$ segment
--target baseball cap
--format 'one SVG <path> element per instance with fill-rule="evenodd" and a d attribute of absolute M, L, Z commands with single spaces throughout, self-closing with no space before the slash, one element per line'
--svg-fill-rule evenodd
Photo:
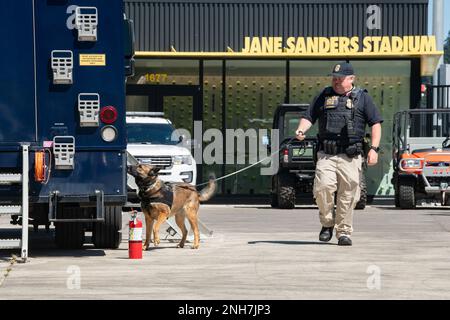
<path fill-rule="evenodd" d="M 341 77 L 345 76 L 354 75 L 354 70 L 351 64 L 347 62 L 342 62 L 337 64 L 333 67 L 333 69 L 329 76 L 336 76 Z"/>

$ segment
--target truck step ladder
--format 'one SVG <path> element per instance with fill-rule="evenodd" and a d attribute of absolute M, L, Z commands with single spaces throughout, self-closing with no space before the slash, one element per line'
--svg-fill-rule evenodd
<path fill-rule="evenodd" d="M 22 234 L 21 238 L 11 238 L 9 237 L 5 238 L 0 235 L 0 250 L 11 249 L 20 249 L 22 261 L 25 262 L 28 258 L 28 233 L 29 211 L 29 179 L 28 175 L 29 169 L 29 145 L 25 144 L 22 144 L 23 163 L 22 170 L 22 174 L 18 174 L 6 173 L 0 174 L 0 185 L 5 185 L 22 184 L 22 201 L 20 205 L 0 206 L 0 215 L 18 215 L 22 217 Z"/>

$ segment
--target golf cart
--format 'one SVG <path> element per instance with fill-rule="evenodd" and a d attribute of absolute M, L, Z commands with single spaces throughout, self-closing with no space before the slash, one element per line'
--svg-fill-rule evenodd
<path fill-rule="evenodd" d="M 276 174 L 272 176 L 271 201 L 271 206 L 275 208 L 288 209 L 294 209 L 297 198 L 308 198 L 312 199 L 312 195 L 315 172 L 316 155 L 318 146 L 317 129 L 314 125 L 308 132 L 304 141 L 295 140 L 294 134 L 298 126 L 300 117 L 308 108 L 309 104 L 282 104 L 277 109 L 274 116 L 273 129 L 279 129 L 279 168 Z M 361 174 L 361 197 L 355 209 L 364 209 L 367 201 L 367 191 L 365 179 L 365 174 Z M 366 165 L 364 161 L 363 172 L 365 172 Z"/>
<path fill-rule="evenodd" d="M 396 113 L 394 117 L 393 130 L 393 166 L 394 172 L 392 180 L 395 192 L 395 206 L 404 209 L 416 208 L 416 202 L 419 198 L 437 200 L 443 205 L 449 205 L 448 194 L 450 190 L 450 127 L 450 109 L 414 109 Z"/>

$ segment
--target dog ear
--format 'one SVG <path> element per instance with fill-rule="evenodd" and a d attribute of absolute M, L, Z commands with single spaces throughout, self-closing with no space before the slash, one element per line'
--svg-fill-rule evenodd
<path fill-rule="evenodd" d="M 160 168 L 155 168 L 154 170 L 153 168 L 153 173 L 156 174 L 162 169 Z"/>

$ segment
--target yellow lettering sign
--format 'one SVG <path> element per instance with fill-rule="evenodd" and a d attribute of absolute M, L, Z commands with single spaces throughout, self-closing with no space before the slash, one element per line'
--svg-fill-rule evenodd
<path fill-rule="evenodd" d="M 393 53 L 400 53 L 403 49 L 403 42 L 401 37 L 395 36 L 393 37 L 392 38 L 392 45 L 391 49 Z"/>
<path fill-rule="evenodd" d="M 287 46 L 286 51 L 288 53 L 295 53 L 296 47 L 295 42 L 296 44 L 296 38 L 294 37 L 289 37 L 286 42 Z"/>
<path fill-rule="evenodd" d="M 407 36 L 401 37 L 395 36 L 391 37 L 383 36 L 365 36 L 360 44 L 360 37 L 355 36 L 353 37 L 288 37 L 285 39 L 281 37 L 244 37 L 244 44 L 243 53 L 258 54 L 264 53 L 271 54 L 278 54 L 282 53 L 295 54 L 345 54 L 362 52 L 365 53 L 393 53 L 397 54 L 406 53 L 411 53 L 415 54 L 432 52 L 436 52 L 436 40 L 435 36 Z"/>
<path fill-rule="evenodd" d="M 420 41 L 421 45 L 420 50 L 422 52 L 429 52 L 436 51 L 436 41 L 435 36 L 421 36 L 421 40 Z"/>

